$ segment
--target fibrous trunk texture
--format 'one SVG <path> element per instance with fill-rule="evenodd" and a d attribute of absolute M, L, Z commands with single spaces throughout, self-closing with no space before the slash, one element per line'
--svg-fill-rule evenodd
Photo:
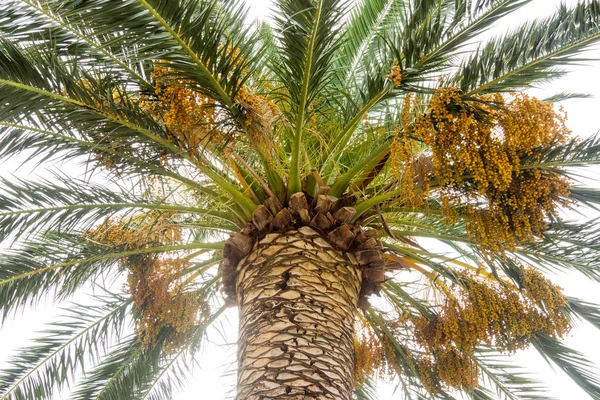
<path fill-rule="evenodd" d="M 255 244 L 251 252 L 238 263 L 236 286 L 240 317 L 239 332 L 237 400 L 286 399 L 324 399 L 351 400 L 353 390 L 353 326 L 361 286 L 362 274 L 353 256 L 336 250 L 314 230 L 307 226 L 283 233 L 270 233 Z"/>

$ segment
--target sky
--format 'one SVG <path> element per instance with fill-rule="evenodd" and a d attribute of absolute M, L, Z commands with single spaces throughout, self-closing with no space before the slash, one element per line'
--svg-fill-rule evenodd
<path fill-rule="evenodd" d="M 198 355 L 194 373 L 190 378 L 188 388 L 175 396 L 173 400 L 207 399 L 224 400 L 233 398 L 235 386 L 235 346 L 237 327 L 237 314 L 235 309 L 229 309 L 216 327 L 209 331 L 208 340 Z M 533 95 L 543 98 L 563 91 L 592 94 L 594 98 L 567 100 L 563 105 L 569 116 L 568 125 L 577 136 L 586 137 L 600 129 L 600 80 L 598 76 L 600 61 L 591 61 L 571 69 L 571 73 L 563 78 L 531 91 Z M 57 314 L 57 306 L 50 301 L 45 301 L 34 311 L 29 311 L 10 320 L 0 330 L 0 369 L 6 368 L 6 361 L 28 342 L 43 325 L 54 320 Z M 546 365 L 534 351 L 526 351 L 515 356 L 515 362 L 533 369 L 538 378 L 547 383 L 551 388 L 550 396 L 566 400 L 586 400 L 590 398 L 560 372 L 554 371 Z M 567 339 L 569 345 L 587 354 L 590 359 L 600 366 L 600 333 L 591 326 L 583 324 L 574 329 Z M 531 4 L 521 9 L 491 31 L 489 35 L 509 29 L 522 21 L 551 14 L 559 4 L 559 0 L 534 0 Z M 555 277 L 555 281 L 564 288 L 566 294 L 598 302 L 598 285 L 572 275 Z M 249 0 L 251 15 L 256 18 L 266 18 L 271 4 L 269 0 Z M 394 393 L 395 383 L 379 382 L 378 391 L 381 400 L 401 399 L 399 392 Z M 0 165 L 0 173 L 3 177 L 15 171 L 15 163 Z M 587 53 L 588 57 L 600 59 L 600 48 Z M 597 170 L 590 170 L 587 179 L 600 179 Z M 20 169 L 18 175 L 27 174 Z M 76 297 L 74 301 L 80 301 L 81 297 Z M 567 0 L 568 5 L 576 2 Z"/>

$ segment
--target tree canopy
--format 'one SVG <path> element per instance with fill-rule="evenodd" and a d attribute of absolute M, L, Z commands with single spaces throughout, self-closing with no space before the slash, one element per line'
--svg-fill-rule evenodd
<path fill-rule="evenodd" d="M 529 22 L 514 30 L 485 40 L 484 32 L 531 1 L 527 0 L 275 0 L 274 21 L 249 23 L 243 1 L 192 0 L 4 0 L 0 6 L 0 160 L 19 156 L 32 163 L 78 165 L 83 173 L 56 170 L 44 178 L 0 178 L 0 308 L 3 320 L 49 295 L 63 302 L 91 283 L 101 291 L 93 303 L 73 307 L 0 372 L 0 399 L 45 399 L 69 387 L 71 399 L 167 399 L 182 385 L 208 329 L 237 298 L 238 262 L 252 252 L 252 244 L 274 233 L 310 226 L 346 257 L 354 257 L 362 270 L 354 343 L 356 398 L 368 399 L 375 376 L 395 375 L 405 398 L 545 399 L 545 388 L 506 360 L 510 354 L 531 346 L 576 382 L 592 399 L 600 399 L 600 380 L 587 356 L 567 347 L 563 340 L 577 320 L 600 327 L 599 305 L 565 295 L 549 277 L 554 272 L 570 272 L 600 282 L 597 220 L 565 220 L 565 210 L 598 210 L 599 189 L 580 183 L 580 175 L 600 160 L 600 137 L 579 138 L 568 129 L 566 114 L 557 103 L 579 95 L 565 92 L 544 101 L 527 94 L 528 89 L 564 76 L 568 67 L 586 60 L 581 54 L 600 40 L 600 3 L 595 0 L 560 6 L 552 16 Z"/>

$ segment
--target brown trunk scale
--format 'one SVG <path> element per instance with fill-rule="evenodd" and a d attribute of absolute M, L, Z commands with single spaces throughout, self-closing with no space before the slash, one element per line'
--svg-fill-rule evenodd
<path fill-rule="evenodd" d="M 269 234 L 256 244 L 250 255 L 240 261 L 238 268 L 237 297 L 240 313 L 237 400 L 286 399 L 325 399 L 350 400 L 354 386 L 353 377 L 353 328 L 361 284 L 361 272 L 352 256 L 346 257 L 320 237 L 319 233 L 308 227 L 303 227 L 298 231 L 291 231 L 281 234 Z"/>

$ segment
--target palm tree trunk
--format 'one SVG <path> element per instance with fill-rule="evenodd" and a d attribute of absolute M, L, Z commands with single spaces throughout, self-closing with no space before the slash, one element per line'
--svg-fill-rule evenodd
<path fill-rule="evenodd" d="M 255 245 L 251 253 L 238 264 L 237 296 L 240 313 L 239 335 L 237 400 L 287 399 L 324 399 L 351 400 L 353 390 L 353 326 L 362 278 L 355 259 L 336 250 L 314 230 L 306 227 L 280 234 L 269 234 Z"/>

